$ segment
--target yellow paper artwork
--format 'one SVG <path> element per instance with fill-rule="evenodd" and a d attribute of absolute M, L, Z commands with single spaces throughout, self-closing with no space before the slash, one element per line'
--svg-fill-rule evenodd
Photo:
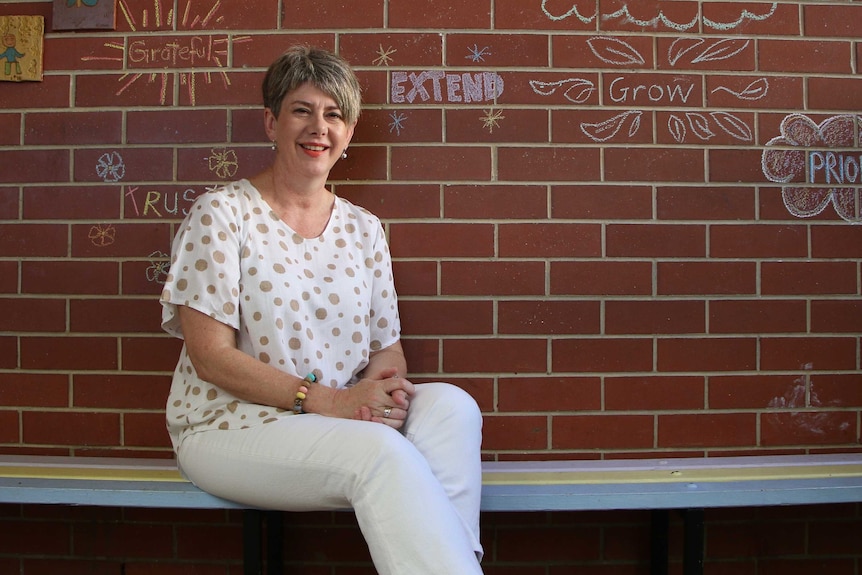
<path fill-rule="evenodd" d="M 43 77 L 43 52 L 44 18 L 40 16 L 0 16 L 0 77 L 0 81 L 41 81 Z"/>

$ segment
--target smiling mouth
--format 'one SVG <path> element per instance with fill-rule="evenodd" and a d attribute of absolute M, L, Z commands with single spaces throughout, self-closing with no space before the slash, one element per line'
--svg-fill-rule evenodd
<path fill-rule="evenodd" d="M 302 148 L 308 151 L 315 152 L 325 152 L 329 147 L 321 145 L 299 144 Z"/>

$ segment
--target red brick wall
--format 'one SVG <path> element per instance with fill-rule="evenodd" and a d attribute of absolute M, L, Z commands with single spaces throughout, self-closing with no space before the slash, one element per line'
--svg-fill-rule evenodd
<path fill-rule="evenodd" d="M 384 217 L 393 247 L 408 357 L 416 380 L 443 377 L 471 391 L 483 408 L 488 459 L 683 456 L 859 450 L 862 385 L 860 367 L 862 227 L 860 112 L 862 108 L 862 4 L 849 1 L 771 2 L 568 0 L 320 0 L 316 1 L 118 0 L 116 31 L 52 31 L 51 1 L 0 3 L 0 15 L 41 14 L 46 20 L 43 82 L 0 84 L 0 452 L 169 456 L 161 410 L 179 345 L 160 332 L 157 297 L 174 228 L 193 197 L 220 181 L 252 175 L 270 160 L 261 122 L 259 84 L 265 67 L 283 48 L 300 41 L 338 50 L 355 65 L 363 82 L 365 107 L 349 156 L 332 174 L 334 190 Z M 236 518 L 229 514 L 51 509 L 0 507 L 1 538 L 0 572 L 47 573 L 68 562 L 86 573 L 125 573 L 237 572 Z M 859 547 L 840 543 L 862 529 L 857 506 L 834 509 L 713 513 L 707 533 L 708 560 L 714 573 L 861 572 Z M 517 568 L 540 548 L 549 565 L 615 563 L 624 572 L 642 572 L 646 555 L 643 515 L 488 516 L 490 573 L 557 573 L 555 566 Z M 311 522 L 329 536 L 345 533 L 346 565 L 367 560 L 349 519 L 325 517 Z M 739 528 L 756 534 L 762 524 L 786 534 L 738 539 Z M 325 573 L 337 553 L 307 551 Z M 219 544 L 206 546 L 201 524 Z"/>

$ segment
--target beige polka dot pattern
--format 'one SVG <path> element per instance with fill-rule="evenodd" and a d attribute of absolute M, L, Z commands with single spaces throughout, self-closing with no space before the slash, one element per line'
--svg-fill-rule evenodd
<path fill-rule="evenodd" d="M 162 328 L 181 339 L 182 335 L 176 308 L 184 304 L 236 329 L 238 348 L 263 362 L 302 378 L 313 370 L 324 375 L 323 383 L 337 388 L 352 384 L 367 363 L 370 352 L 394 344 L 401 335 L 389 251 L 379 218 L 343 199 L 336 198 L 328 226 L 318 238 L 304 239 L 283 223 L 246 179 L 200 195 L 180 227 L 173 245 L 171 267 L 161 297 L 163 307 Z M 209 429 L 237 429 L 274 421 L 293 412 L 244 402 L 198 377 L 184 349 L 175 371 L 167 407 L 167 428 L 176 447 L 187 434 Z"/>

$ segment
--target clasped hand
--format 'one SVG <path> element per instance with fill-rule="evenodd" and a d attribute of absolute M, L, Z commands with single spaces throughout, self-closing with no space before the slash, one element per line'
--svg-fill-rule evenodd
<path fill-rule="evenodd" d="M 391 368 L 383 371 L 378 375 L 364 378 L 348 390 L 356 403 L 353 414 L 355 419 L 385 424 L 399 430 L 404 424 L 408 415 L 410 399 L 414 391 L 414 386 L 410 381 L 398 376 L 397 370 Z"/>

